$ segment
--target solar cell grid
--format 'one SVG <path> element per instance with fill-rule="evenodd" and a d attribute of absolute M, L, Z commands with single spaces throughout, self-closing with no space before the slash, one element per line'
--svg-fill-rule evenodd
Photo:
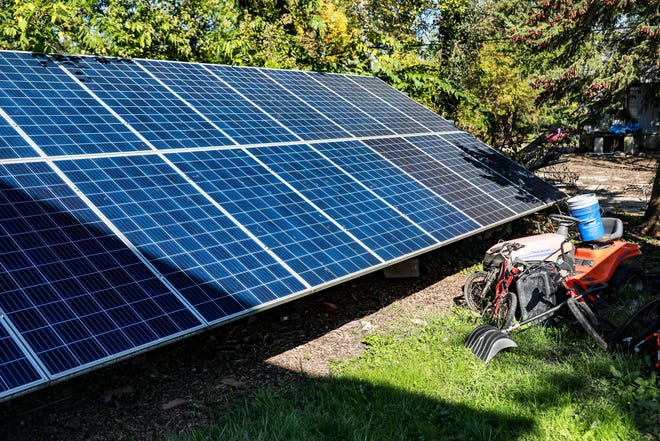
<path fill-rule="evenodd" d="M 0 398 L 7 395 L 14 393 L 26 388 L 44 383 L 46 381 L 33 365 L 23 351 L 9 333 L 5 327 L 5 323 L 6 319 L 0 317 Z"/>
<path fill-rule="evenodd" d="M 92 223 L 93 214 L 80 206 L 74 210 L 72 203 L 60 203 L 60 199 L 75 198 L 73 193 L 45 163 L 0 165 L 0 249 L 0 272 L 3 281 L 2 306 L 5 313 L 52 376 L 62 375 L 123 353 L 127 353 L 186 332 L 201 324 L 175 297 L 98 219 Z M 84 210 L 85 224 L 81 223 L 75 215 Z"/>
<path fill-rule="evenodd" d="M 452 123 L 404 94 L 393 88 L 383 81 L 375 77 L 365 76 L 353 76 L 349 79 L 359 85 L 382 100 L 393 111 L 401 112 L 427 129 L 435 132 L 454 131 L 459 131 Z M 419 130 L 420 133 L 428 130 Z"/>
<path fill-rule="evenodd" d="M 0 100 L 2 100 L 2 110 L 31 137 L 33 141 L 49 155 L 65 155 L 133 151 L 145 148 L 137 137 L 90 95 L 83 88 L 78 81 L 69 77 L 58 65 L 46 57 L 16 52 L 0 52 Z"/>
<path fill-rule="evenodd" d="M 205 147 L 229 145 L 233 144 L 230 140 L 201 117 L 183 101 L 164 87 L 131 60 L 82 57 L 70 57 L 71 62 L 64 65 L 75 75 L 84 75 L 84 84 L 107 105 L 150 142 L 157 149 Z"/>
<path fill-rule="evenodd" d="M 303 289 L 303 285 L 221 211 L 161 158 L 152 156 L 61 162 L 61 167 L 72 180 L 145 256 L 210 323 Z M 116 191 L 99 190 L 98 184 L 110 179 L 117 187 Z"/>
<path fill-rule="evenodd" d="M 295 96 L 291 94 L 271 80 L 259 70 L 255 69 L 213 65 L 205 66 L 211 72 L 221 78 L 262 110 L 267 113 L 301 139 L 306 140 L 343 138 L 350 137 L 350 134 L 335 124 L 330 120 Z"/>
<path fill-rule="evenodd" d="M 244 152 L 223 150 L 219 151 L 169 155 L 175 163 L 190 176 L 194 176 L 201 187 L 224 207 L 307 282 L 313 286 L 319 285 L 378 264 L 378 260 L 335 225 L 315 211 L 307 202 Z"/>
<path fill-rule="evenodd" d="M 0 97 L 0 159 L 23 158 L 35 157 L 39 155 L 2 116 L 2 110 L 6 103 L 11 100 L 7 98 Z M 0 89 L 3 88 L 1 80 L 0 82 Z"/>
<path fill-rule="evenodd" d="M 483 143 L 465 133 L 450 134 L 442 136 L 460 149 L 475 162 L 480 162 L 486 164 L 499 175 L 506 177 L 512 183 L 519 188 L 524 188 L 536 200 L 541 200 L 545 202 L 555 201 L 564 197 L 563 193 L 548 183 L 538 178 L 531 172 L 516 164 L 500 153 L 489 147 Z"/>
<path fill-rule="evenodd" d="M 150 73 L 185 100 L 226 133 L 232 140 L 241 145 L 279 142 L 296 141 L 296 137 L 269 116 L 247 101 L 201 65 L 147 60 L 140 60 L 136 63 L 144 66 Z"/>
<path fill-rule="evenodd" d="M 337 75 L 324 75 L 322 80 L 324 85 L 336 92 L 368 115 L 374 120 L 382 124 L 396 134 L 405 134 L 428 133 L 429 130 L 404 113 L 388 105 L 382 100 L 365 89 L 361 87 L 354 81 L 353 76 Z M 355 80 L 361 78 L 355 76 Z"/>
<path fill-rule="evenodd" d="M 417 226 L 406 219 L 364 187 L 357 183 L 339 169 L 306 146 L 263 147 L 255 152 L 257 156 L 308 199 L 380 257 L 384 261 L 399 258 L 411 252 L 434 244 L 435 240 Z"/>
<path fill-rule="evenodd" d="M 409 139 L 410 142 L 430 156 L 449 168 L 458 176 L 471 183 L 481 192 L 505 205 L 515 212 L 524 212 L 539 206 L 540 201 L 516 182 L 512 182 L 498 172 L 498 168 L 493 169 L 487 161 L 479 160 L 484 155 L 475 155 L 475 149 L 470 147 L 458 148 L 452 143 L 446 141 L 437 135 L 429 137 L 420 137 Z"/>
<path fill-rule="evenodd" d="M 294 72 L 283 70 L 261 70 L 264 74 L 276 81 L 312 107 L 325 115 L 331 120 L 355 137 L 386 135 L 392 135 L 394 132 L 372 117 L 366 114 L 353 104 L 341 98 L 340 94 L 336 93 L 330 88 L 324 86 L 325 79 L 332 75 L 328 74 Z"/>
<path fill-rule="evenodd" d="M 425 230 L 431 232 L 439 242 L 450 240 L 472 231 L 479 227 L 477 223 L 445 200 L 415 180 L 408 174 L 370 149 L 365 148 L 364 143 L 357 141 L 325 143 L 314 144 L 314 148 L 339 165 L 359 181 L 365 184 L 373 191 Z"/>
<path fill-rule="evenodd" d="M 488 225 L 513 216 L 514 212 L 484 192 L 474 184 L 437 160 L 433 160 L 426 154 L 412 144 L 401 138 L 391 138 L 387 139 L 369 140 L 363 141 L 368 145 L 401 168 L 427 187 L 451 203 L 461 207 L 462 211 L 481 226 Z M 461 172 L 469 172 L 468 169 Z"/>

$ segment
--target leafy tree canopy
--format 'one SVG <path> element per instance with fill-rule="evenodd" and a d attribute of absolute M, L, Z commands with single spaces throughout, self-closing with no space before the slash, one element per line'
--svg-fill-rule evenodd
<path fill-rule="evenodd" d="M 582 110 L 579 116 L 583 123 L 588 123 L 611 111 L 619 110 L 625 90 L 632 84 L 641 80 L 651 83 L 660 81 L 660 3 L 656 0 L 645 1 L 637 0 L 543 0 L 531 2 L 527 18 L 519 28 L 510 28 L 513 39 L 535 54 L 542 54 L 536 67 L 539 72 L 548 72 L 538 76 L 535 85 L 542 91 L 538 100 L 550 103 L 572 101 L 580 104 Z M 656 87 L 655 94 L 657 99 L 658 91 Z"/>

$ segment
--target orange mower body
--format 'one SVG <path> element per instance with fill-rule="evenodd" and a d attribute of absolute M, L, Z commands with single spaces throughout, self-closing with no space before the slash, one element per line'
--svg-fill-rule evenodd
<path fill-rule="evenodd" d="M 606 246 L 602 247 L 596 247 L 580 246 L 576 247 L 574 256 L 575 262 L 575 273 L 573 277 L 581 281 L 588 286 L 609 282 L 616 270 L 623 261 L 629 258 L 641 255 L 641 250 L 637 245 L 621 240 L 615 240 Z"/>

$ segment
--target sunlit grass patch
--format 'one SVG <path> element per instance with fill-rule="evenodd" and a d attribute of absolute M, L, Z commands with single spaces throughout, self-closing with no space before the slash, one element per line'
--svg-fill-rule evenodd
<path fill-rule="evenodd" d="M 262 390 L 252 395 L 239 407 L 221 416 L 209 432 L 193 434 L 190 439 L 262 440 L 477 440 L 485 439 L 518 440 L 556 439 L 561 440 L 646 440 L 654 427 L 653 412 L 648 403 L 658 394 L 657 382 L 648 381 L 640 393 L 640 361 L 627 355 L 607 353 L 597 348 L 578 329 L 567 326 L 557 327 L 533 326 L 512 335 L 520 347 L 501 351 L 488 365 L 481 362 L 463 345 L 465 338 L 476 325 L 474 318 L 459 310 L 452 314 L 427 318 L 425 326 L 372 334 L 365 338 L 366 352 L 358 358 L 336 364 L 329 377 L 318 379 L 307 378 L 303 387 L 291 385 L 277 390 Z"/>

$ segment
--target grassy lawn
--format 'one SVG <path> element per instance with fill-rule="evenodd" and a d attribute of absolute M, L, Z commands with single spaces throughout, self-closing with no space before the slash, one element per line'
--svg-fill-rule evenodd
<path fill-rule="evenodd" d="M 475 358 L 463 345 L 465 337 L 478 322 L 463 310 L 457 309 L 450 315 L 428 318 L 424 327 L 371 335 L 363 342 L 369 348 L 362 357 L 335 366 L 331 376 L 324 378 L 305 378 L 299 383 L 282 385 L 275 390 L 261 390 L 251 393 L 237 406 L 210 410 L 214 415 L 215 423 L 208 431 L 191 434 L 189 440 L 221 439 L 226 440 L 599 440 L 656 440 L 659 421 L 658 389 L 656 377 L 643 372 L 648 362 L 626 354 L 604 352 L 591 343 L 577 327 L 532 327 L 512 335 L 521 347 L 501 352 L 487 365 Z"/>

